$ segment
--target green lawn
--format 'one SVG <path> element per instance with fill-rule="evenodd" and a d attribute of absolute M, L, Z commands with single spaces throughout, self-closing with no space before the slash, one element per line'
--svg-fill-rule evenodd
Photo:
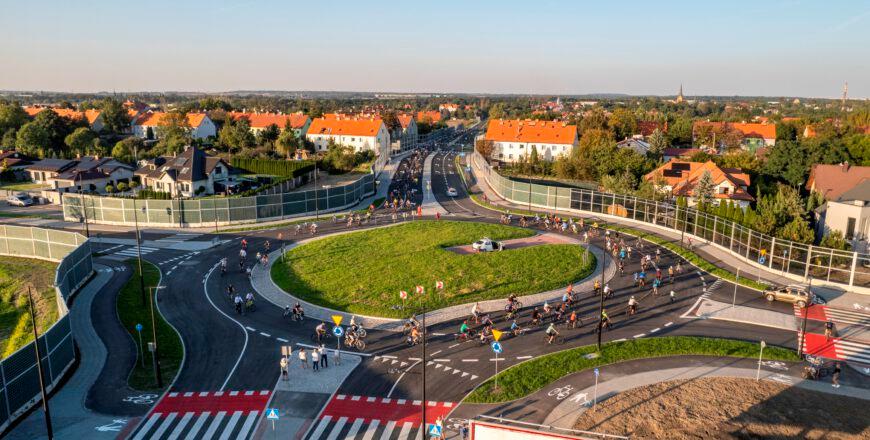
<path fill-rule="evenodd" d="M 119 294 L 117 304 L 118 314 L 122 324 L 129 332 L 138 347 L 139 341 L 138 334 L 135 329 L 136 323 L 141 323 L 143 327 L 142 334 L 142 342 L 144 346 L 144 368 L 139 357 L 128 379 L 130 387 L 137 390 L 156 390 L 151 354 L 147 348 L 148 341 L 152 341 L 151 318 L 149 304 L 143 306 L 140 288 L 138 265 L 136 260 L 128 260 L 128 267 L 133 270 L 133 277 L 124 285 Z M 155 301 L 155 319 L 157 323 L 157 340 L 160 347 L 160 364 L 164 388 L 168 386 L 179 370 L 183 357 L 183 347 L 179 336 L 175 331 L 163 318 L 157 309 Z M 143 260 L 144 282 L 147 296 L 150 287 L 157 287 L 160 277 L 159 268 Z M 166 295 L 165 289 L 159 294 Z"/>
<path fill-rule="evenodd" d="M 592 345 L 571 349 L 551 354 L 518 364 L 503 371 L 498 374 L 498 392 L 493 392 L 494 378 L 490 378 L 469 394 L 464 401 L 468 403 L 494 403 L 515 400 L 529 395 L 564 376 L 591 368 L 628 360 L 646 358 L 680 355 L 696 355 L 725 356 L 743 358 L 757 358 L 759 353 L 759 343 L 725 339 L 675 336 L 639 339 L 605 344 L 598 358 L 585 359 L 584 355 L 596 352 L 596 346 Z M 799 361 L 795 350 L 769 346 L 764 349 L 764 358 L 772 360 Z"/>
<path fill-rule="evenodd" d="M 34 286 L 34 304 L 36 308 L 38 330 L 41 335 L 56 322 L 59 316 L 56 298 L 56 292 L 53 286 L 57 264 L 41 260 L 12 257 L 0 257 L 0 356 L 4 358 L 12 354 L 18 349 L 33 340 L 31 320 L 29 314 L 27 288 L 29 282 Z"/>
<path fill-rule="evenodd" d="M 45 189 L 49 188 L 49 185 L 29 182 L 0 182 L 0 189 L 12 191 L 24 191 Z"/>
<path fill-rule="evenodd" d="M 461 255 L 448 251 L 444 247 L 469 244 L 483 237 L 499 240 L 533 236 L 534 231 L 508 226 L 467 222 L 435 221 L 416 221 L 399 225 L 321 239 L 287 251 L 286 263 L 279 262 L 273 266 L 272 277 L 279 287 L 308 301 L 330 308 L 366 315 L 398 318 L 409 315 L 408 311 L 397 310 L 392 307 L 402 305 L 398 294 L 401 289 L 409 292 L 408 308 L 416 312 L 420 309 L 421 299 L 413 292 L 416 285 L 426 286 L 428 310 L 488 299 L 505 298 L 512 293 L 523 295 L 564 287 L 568 282 L 584 279 L 595 269 L 595 258 L 590 253 L 586 265 L 582 265 L 584 248 L 568 244 L 534 246 L 501 252 Z M 444 281 L 444 292 L 434 292 L 434 281 Z"/>

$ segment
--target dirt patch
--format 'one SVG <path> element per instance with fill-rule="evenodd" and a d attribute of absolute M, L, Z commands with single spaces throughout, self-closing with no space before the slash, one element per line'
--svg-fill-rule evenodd
<path fill-rule="evenodd" d="M 575 424 L 576 429 L 630 436 L 634 439 L 746 439 L 751 438 L 870 439 L 870 401 L 812 391 L 768 381 L 757 382 L 751 379 L 725 378 L 704 378 L 694 380 L 669 381 L 624 392 L 599 404 L 596 412 L 586 411 Z"/>
<path fill-rule="evenodd" d="M 504 246 L 503 250 L 510 250 L 534 246 L 558 244 L 573 244 L 577 242 L 563 236 L 555 234 L 540 234 L 530 237 L 502 241 Z M 475 252 L 471 244 L 466 245 L 449 247 L 446 250 L 459 254 L 471 254 Z"/>

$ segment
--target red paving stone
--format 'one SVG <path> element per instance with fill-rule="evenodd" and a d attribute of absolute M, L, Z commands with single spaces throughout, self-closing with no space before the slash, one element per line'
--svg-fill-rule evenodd
<path fill-rule="evenodd" d="M 270 397 L 270 391 L 226 391 L 220 392 L 168 393 L 154 408 L 151 413 L 160 413 L 164 414 L 193 412 L 198 414 L 207 411 L 213 414 L 219 411 L 233 412 L 238 411 L 248 412 L 253 411 L 263 411 Z"/>
<path fill-rule="evenodd" d="M 409 421 L 418 427 L 421 423 L 422 402 L 410 400 L 360 396 L 335 395 L 321 414 L 321 419 L 329 415 L 333 421 L 341 417 L 346 417 L 351 420 L 361 418 L 368 422 L 373 420 L 386 421 L 395 421 L 398 426 Z M 428 401 L 426 413 L 427 423 L 434 423 L 438 417 L 445 418 L 453 408 L 454 404 L 450 402 L 438 402 Z"/>

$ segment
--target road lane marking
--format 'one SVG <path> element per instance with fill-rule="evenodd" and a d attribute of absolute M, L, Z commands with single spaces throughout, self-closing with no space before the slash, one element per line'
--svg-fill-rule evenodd
<path fill-rule="evenodd" d="M 674 322 L 668 322 L 664 324 L 664 327 L 668 327 L 674 324 L 672 323 Z"/>
<path fill-rule="evenodd" d="M 650 333 L 654 333 L 659 331 L 662 329 L 660 328 L 655 328 L 651 330 L 650 329 Z"/>
<path fill-rule="evenodd" d="M 478 362 L 478 359 L 462 359 L 462 362 Z"/>
<path fill-rule="evenodd" d="M 263 332 L 260 332 L 261 335 L 267 337 L 271 337 L 271 335 Z"/>
<path fill-rule="evenodd" d="M 634 335 L 633 338 L 641 338 L 647 335 L 644 333 L 640 333 L 642 334 Z"/>

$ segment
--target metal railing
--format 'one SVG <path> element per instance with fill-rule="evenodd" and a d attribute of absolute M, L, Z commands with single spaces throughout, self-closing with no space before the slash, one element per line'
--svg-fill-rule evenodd
<path fill-rule="evenodd" d="M 60 319 L 40 336 L 38 341 L 44 369 L 43 374 L 47 390 L 51 391 L 65 375 L 75 360 L 74 345 L 67 305 L 69 299 L 90 277 L 93 272 L 90 244 L 84 236 L 73 232 L 5 225 L 0 225 L 0 255 L 42 259 L 59 263 L 56 270 L 54 284 L 57 295 L 57 304 Z M 36 347 L 33 340 L 0 362 L 0 433 L 40 400 L 39 378 L 36 366 Z"/>
<path fill-rule="evenodd" d="M 515 204 L 538 208 L 576 212 L 580 211 L 615 217 L 646 224 L 684 234 L 689 237 L 710 243 L 757 268 L 792 280 L 803 281 L 812 276 L 814 285 L 820 284 L 843 289 L 847 288 L 864 293 L 870 293 L 870 254 L 839 250 L 795 242 L 766 235 L 733 221 L 691 208 L 679 207 L 672 203 L 649 200 L 628 195 L 615 194 L 586 189 L 558 187 L 517 181 L 501 176 L 475 151 L 471 157 L 473 167 L 481 173 L 491 188 L 501 197 Z"/>

